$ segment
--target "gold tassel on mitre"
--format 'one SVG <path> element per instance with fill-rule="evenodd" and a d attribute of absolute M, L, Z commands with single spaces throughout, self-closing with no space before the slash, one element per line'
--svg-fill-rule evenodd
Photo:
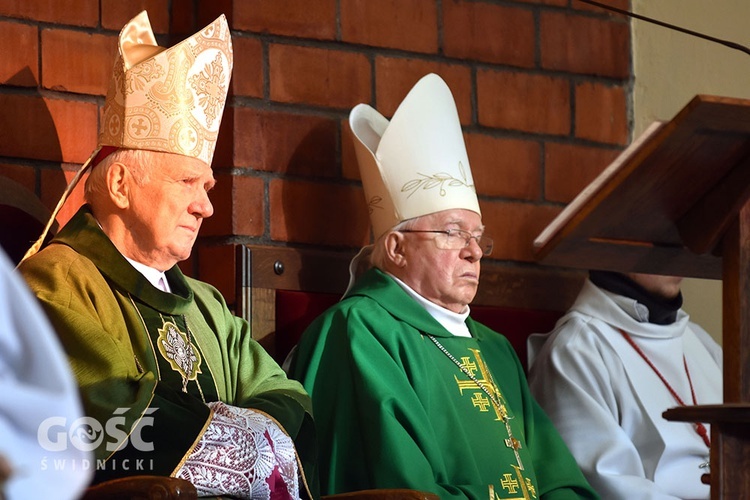
<path fill-rule="evenodd" d="M 233 64 L 233 54 L 230 31 L 225 16 L 221 16 L 197 33 L 168 49 L 157 45 L 146 11 L 143 11 L 124 26 L 119 35 L 119 53 L 114 65 L 114 72 L 103 109 L 101 126 L 97 148 L 79 170 L 64 191 L 40 237 L 26 253 L 23 260 L 35 254 L 41 247 L 58 213 L 85 172 L 92 168 L 110 153 L 119 148 L 147 150 L 174 153 L 199 159 L 210 166 L 226 101 Z"/>

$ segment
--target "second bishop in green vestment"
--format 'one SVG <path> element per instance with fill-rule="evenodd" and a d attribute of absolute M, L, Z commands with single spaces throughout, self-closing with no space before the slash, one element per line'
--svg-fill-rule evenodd
<path fill-rule="evenodd" d="M 321 450 L 320 461 L 322 493 L 335 493 L 372 488 L 409 488 L 433 492 L 442 498 L 505 499 L 556 499 L 597 498 L 559 435 L 529 392 L 523 369 L 508 339 L 469 318 L 465 320 L 472 337 L 453 336 L 388 275 L 374 268 L 363 275 L 346 297 L 316 320 L 302 336 L 291 374 L 301 381 L 312 397 Z"/>

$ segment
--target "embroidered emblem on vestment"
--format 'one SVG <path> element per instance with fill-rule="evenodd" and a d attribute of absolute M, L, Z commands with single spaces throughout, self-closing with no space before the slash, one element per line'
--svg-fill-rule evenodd
<path fill-rule="evenodd" d="M 171 322 L 164 322 L 163 327 L 159 329 L 158 348 L 163 357 L 169 362 L 173 370 L 177 371 L 181 375 L 183 382 L 183 392 L 187 392 L 187 384 L 189 380 L 195 380 L 200 372 L 201 359 L 200 354 L 191 343 L 187 334 L 179 330 L 175 324 Z"/>

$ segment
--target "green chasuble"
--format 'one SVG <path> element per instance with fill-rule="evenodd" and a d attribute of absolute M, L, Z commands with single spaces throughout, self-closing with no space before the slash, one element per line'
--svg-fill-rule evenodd
<path fill-rule="evenodd" d="M 231 314 L 221 294 L 208 284 L 185 277 L 176 265 L 165 273 L 173 293 L 165 293 L 152 286 L 113 246 L 85 205 L 44 250 L 24 262 L 19 269 L 47 312 L 63 344 L 79 384 L 86 414 L 96 422 L 89 431 L 89 439 L 96 444 L 96 480 L 136 474 L 174 475 L 197 443 L 211 418 L 206 403 L 219 400 L 234 406 L 254 409 L 270 416 L 293 438 L 311 490 L 317 493 L 316 451 L 310 399 L 298 382 L 288 379 L 279 366 L 251 336 L 248 322 Z"/>
<path fill-rule="evenodd" d="M 468 318 L 466 322 L 473 338 L 453 336 L 386 274 L 374 268 L 362 276 L 347 297 L 320 316 L 303 334 L 292 368 L 292 375 L 301 381 L 312 397 L 319 439 L 322 493 L 328 494 L 372 488 L 409 488 L 433 492 L 442 498 L 505 499 L 555 499 L 596 498 L 562 439 L 529 392 L 524 372 L 512 347 L 505 337 Z M 428 336 L 433 336 L 457 362 L 453 362 Z M 492 403 L 492 394 L 501 408 Z"/>

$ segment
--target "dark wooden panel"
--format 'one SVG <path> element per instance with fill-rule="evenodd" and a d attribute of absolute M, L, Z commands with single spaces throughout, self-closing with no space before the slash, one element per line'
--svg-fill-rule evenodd
<path fill-rule="evenodd" d="M 670 122 L 652 128 L 632 145 L 568 206 L 535 241 L 539 256 L 546 263 L 565 266 L 679 275 L 723 280 L 723 367 L 724 405 L 672 409 L 663 415 L 668 419 L 712 423 L 711 472 L 711 498 L 750 498 L 750 411 L 750 272 L 750 101 L 698 95 Z"/>
<path fill-rule="evenodd" d="M 247 245 L 240 248 L 240 289 L 237 296 L 247 303 L 249 288 L 283 290 L 298 290 L 313 292 L 343 294 L 349 281 L 348 266 L 354 253 L 329 252 L 285 247 Z M 556 269 L 533 264 L 524 266 L 500 263 L 492 260 L 482 260 L 480 285 L 474 304 L 483 305 L 564 311 L 571 305 L 585 277 L 581 271 Z M 239 305 L 238 310 L 248 309 Z"/>
<path fill-rule="evenodd" d="M 750 101 L 710 96 L 696 96 L 673 120 L 655 127 L 638 139 L 565 209 L 534 243 L 541 262 L 552 265 L 579 268 L 592 268 L 679 275 L 692 277 L 722 279 L 721 241 L 734 213 L 745 203 L 750 195 Z"/>

